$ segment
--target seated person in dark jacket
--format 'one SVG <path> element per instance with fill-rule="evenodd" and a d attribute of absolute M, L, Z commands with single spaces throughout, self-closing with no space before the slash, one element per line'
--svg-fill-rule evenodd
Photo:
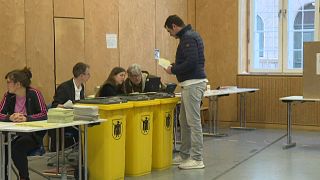
<path fill-rule="evenodd" d="M 85 95 L 84 94 L 84 83 L 87 82 L 90 77 L 90 66 L 84 63 L 80 62 L 76 64 L 75 64 L 73 68 L 73 78 L 59 85 L 54 96 L 54 99 L 52 103 L 52 108 L 60 107 L 64 109 L 63 104 L 70 100 L 74 103 L 78 100 L 83 99 L 84 99 Z M 56 138 L 55 134 L 56 130 L 49 130 L 49 135 L 51 138 L 51 146 L 50 151 L 55 151 L 56 146 L 55 145 L 55 138 Z M 65 133 L 67 133 L 72 134 L 75 139 L 77 140 L 78 135 L 78 131 L 76 129 L 72 127 L 67 127 L 69 128 L 65 128 Z M 65 143 L 65 147 L 71 146 L 73 142 L 73 139 L 70 140 L 66 139 Z"/>
<path fill-rule="evenodd" d="M 5 77 L 7 83 L 7 87 L 8 91 L 5 93 L 3 98 L 0 104 L 0 121 L 7 121 L 17 123 L 29 121 L 46 120 L 47 118 L 47 110 L 45 102 L 41 92 L 31 87 L 30 87 L 32 75 L 30 69 L 26 68 L 20 70 L 14 70 L 8 73 Z M 45 132 L 41 131 L 36 133 L 18 133 L 12 142 L 12 159 L 15 166 L 19 172 L 19 176 L 21 180 L 29 180 L 28 163 L 27 154 L 34 149 L 39 148 L 42 144 L 43 137 Z M 8 160 L 6 155 L 6 165 Z"/>
<path fill-rule="evenodd" d="M 122 87 L 123 83 L 125 79 L 126 71 L 121 67 L 117 67 L 113 68 L 109 75 L 107 79 L 100 88 L 97 94 L 96 93 L 96 97 L 104 97 L 120 95 L 124 93 Z"/>
<path fill-rule="evenodd" d="M 123 88 L 125 94 L 128 94 L 136 92 L 142 93 L 146 92 L 150 92 L 149 91 L 146 87 L 148 87 L 148 84 L 146 84 L 150 82 L 147 80 L 151 77 L 157 77 L 149 74 L 147 71 L 142 71 L 140 65 L 136 64 L 132 64 L 127 70 L 128 78 L 125 80 Z M 165 87 L 161 82 L 159 91 L 163 91 L 165 88 Z"/>
<path fill-rule="evenodd" d="M 58 107 L 62 107 L 63 109 L 63 104 L 69 100 L 71 100 L 73 103 L 78 100 L 83 99 L 84 99 L 84 83 L 87 82 L 90 77 L 90 69 L 89 65 L 80 62 L 73 66 L 73 78 L 59 85 L 54 96 L 54 101 L 53 99 L 52 106 L 53 108 Z"/>

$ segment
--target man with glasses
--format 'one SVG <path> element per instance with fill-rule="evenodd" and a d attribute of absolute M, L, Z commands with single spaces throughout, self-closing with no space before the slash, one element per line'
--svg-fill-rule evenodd
<path fill-rule="evenodd" d="M 76 64 L 75 64 L 73 68 L 73 78 L 67 81 L 66 81 L 59 85 L 54 96 L 54 99 L 52 103 L 52 108 L 61 107 L 59 108 L 64 108 L 63 104 L 70 100 L 74 103 L 75 102 L 81 99 L 84 99 L 85 95 L 84 94 L 84 83 L 87 82 L 90 77 L 90 66 L 87 64 L 80 62 Z M 68 147 L 74 144 L 73 140 L 74 139 L 77 140 L 78 134 L 77 130 L 76 129 L 72 127 L 67 127 L 69 128 L 65 128 L 65 133 L 68 134 L 66 133 L 72 134 L 74 138 L 71 140 L 66 139 L 65 146 L 66 147 Z M 50 151 L 55 151 L 56 146 L 55 145 L 55 130 L 51 131 L 49 131 L 49 135 L 51 138 L 51 146 Z"/>
<path fill-rule="evenodd" d="M 63 104 L 69 100 L 71 100 L 73 103 L 78 100 L 83 99 L 84 99 L 84 83 L 87 82 L 90 77 L 90 66 L 84 63 L 80 62 L 76 64 L 75 64 L 73 68 L 73 78 L 59 85 L 54 96 L 54 101 L 52 102 L 52 106 L 53 108 L 58 107 L 62 107 L 63 109 Z"/>

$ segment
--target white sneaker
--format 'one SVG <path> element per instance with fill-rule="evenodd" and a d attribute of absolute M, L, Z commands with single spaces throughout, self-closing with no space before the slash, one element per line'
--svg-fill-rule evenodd
<path fill-rule="evenodd" d="M 183 162 L 187 160 L 185 159 L 184 159 L 179 155 L 178 155 L 174 157 L 172 163 L 174 165 L 179 165 Z"/>
<path fill-rule="evenodd" d="M 188 159 L 188 160 L 181 163 L 178 167 L 181 169 L 201 169 L 205 167 L 204 163 L 202 162 L 204 161 L 199 161 L 192 159 Z"/>

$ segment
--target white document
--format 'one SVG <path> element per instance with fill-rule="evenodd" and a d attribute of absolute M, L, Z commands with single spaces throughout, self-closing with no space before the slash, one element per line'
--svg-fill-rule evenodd
<path fill-rule="evenodd" d="M 169 60 L 162 58 L 161 57 L 158 61 L 158 64 L 164 68 L 167 69 L 167 66 L 168 68 L 171 64 L 171 62 Z"/>
<path fill-rule="evenodd" d="M 316 56 L 316 74 L 319 75 L 320 75 L 320 53 L 317 53 Z"/>
<path fill-rule="evenodd" d="M 107 48 L 117 48 L 117 34 L 106 34 L 106 40 Z"/>
<path fill-rule="evenodd" d="M 68 100 L 67 102 L 63 104 L 64 108 L 72 109 L 73 108 L 73 104 L 71 100 Z"/>

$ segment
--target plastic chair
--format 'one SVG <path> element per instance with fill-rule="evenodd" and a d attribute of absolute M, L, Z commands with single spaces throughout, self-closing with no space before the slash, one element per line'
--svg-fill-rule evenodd
<path fill-rule="evenodd" d="M 73 144 L 65 144 L 65 148 L 66 147 L 64 150 L 65 154 L 65 159 L 67 163 L 67 164 L 71 164 L 73 162 L 77 162 L 76 159 L 71 158 L 71 156 L 73 153 L 77 153 L 78 149 L 78 130 L 76 127 L 72 127 L 72 129 L 68 131 L 65 131 L 65 134 L 64 134 L 66 142 L 70 142 Z M 47 163 L 48 166 L 54 166 L 56 162 L 49 162 L 53 159 L 56 158 L 57 154 L 55 153 L 54 155 L 48 158 Z M 49 136 L 49 148 L 52 152 L 56 151 L 55 147 L 56 147 L 54 142 L 54 149 L 52 146 L 51 148 L 52 144 L 51 142 L 53 137 L 54 138 L 56 137 Z M 79 156 L 74 156 L 77 157 Z"/>

